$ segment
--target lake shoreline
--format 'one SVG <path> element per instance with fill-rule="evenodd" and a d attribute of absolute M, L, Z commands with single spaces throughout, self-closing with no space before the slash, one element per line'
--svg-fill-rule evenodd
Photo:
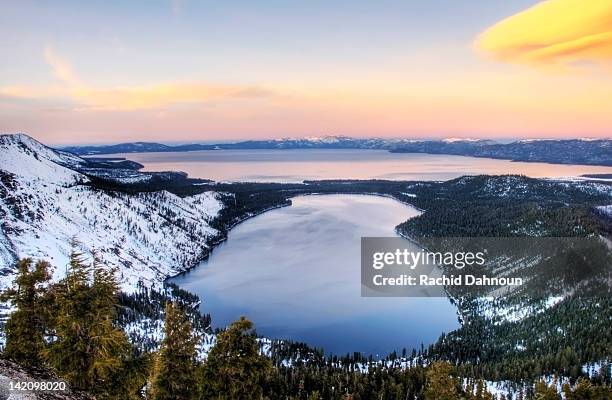
<path fill-rule="evenodd" d="M 374 345 L 369 338 L 362 346 L 350 347 L 350 351 L 358 351 L 381 355 L 405 347 L 419 347 L 417 342 L 434 343 L 442 332 L 458 328 L 457 309 L 450 298 L 432 304 L 426 299 L 415 300 L 405 299 L 383 300 L 391 312 L 369 313 L 382 300 L 366 301 L 354 290 L 359 284 L 358 268 L 359 240 L 361 236 L 398 236 L 397 225 L 421 214 L 422 210 L 410 203 L 391 195 L 377 192 L 337 193 L 298 193 L 289 198 L 292 206 L 298 201 L 297 209 L 247 226 L 241 223 L 275 209 L 288 208 L 282 205 L 243 218 L 232 225 L 231 231 L 240 226 L 233 241 L 228 242 L 229 234 L 212 249 L 217 256 L 210 267 L 206 259 L 192 268 L 167 279 L 182 289 L 198 296 L 204 308 L 216 322 L 214 326 L 221 328 L 233 319 L 234 313 L 248 315 L 259 327 L 266 338 L 303 342 L 315 348 L 322 347 L 332 354 L 341 354 L 349 350 L 349 345 L 338 342 L 337 330 L 342 326 L 365 338 L 372 337 L 361 324 L 355 325 L 354 315 L 370 315 L 366 319 L 378 326 L 388 326 L 389 339 Z M 295 277 L 300 297 L 306 294 L 305 306 L 297 306 L 295 315 L 306 313 L 303 318 L 323 319 L 325 328 L 317 328 L 322 321 L 311 325 L 307 322 L 296 325 L 283 306 L 277 310 L 262 308 L 256 304 L 268 304 L 266 299 L 286 298 L 281 294 L 293 289 L 292 284 L 275 283 L 275 289 L 257 289 L 266 287 L 269 279 L 285 281 L 288 276 Z M 432 309 L 438 317 L 420 328 L 413 327 L 401 336 L 407 339 L 396 345 L 398 332 L 412 325 L 423 311 L 416 311 L 409 304 L 420 303 L 419 310 Z M 353 307 L 360 304 L 353 312 L 349 307 L 340 317 L 329 319 L 329 312 L 345 302 Z M 287 324 L 296 334 L 289 334 L 274 323 L 279 318 L 289 318 Z M 403 322 L 391 321 L 388 317 L 402 310 L 407 317 Z M 234 288 L 243 286 L 245 278 L 249 280 L 248 290 L 234 293 Z M 230 247 L 217 254 L 215 250 L 223 243 L 230 243 Z M 343 257 L 348 250 L 352 255 L 343 262 L 338 263 L 338 257 Z M 314 247 L 298 238 L 311 236 Z M 316 305 L 329 296 L 332 303 L 325 305 Z M 284 225 L 305 227 L 284 231 Z M 316 207 L 303 215 L 304 205 Z M 310 231 L 313 226 L 323 230 L 318 235 Z M 353 204 L 361 204 L 363 211 L 359 213 Z M 379 228 L 369 231 L 362 228 L 373 225 Z M 274 245 L 283 250 L 280 254 L 271 249 Z M 269 225 L 270 221 L 284 221 L 279 225 Z M 292 250 L 291 243 L 298 244 L 299 251 Z M 206 268 L 194 275 L 195 267 Z M 395 208 L 409 213 L 404 217 Z M 343 229 L 335 224 L 350 224 Z M 361 228 L 352 228 L 352 223 L 357 223 Z M 346 236 L 340 233 L 350 228 Z M 245 253 L 244 242 L 250 250 Z M 306 300 L 314 295 L 317 300 Z M 438 324 L 442 324 L 439 330 L 434 327 Z M 325 279 L 327 271 L 332 275 Z M 312 312 L 321 309 L 324 313 Z M 326 226 L 333 227 L 331 233 Z M 293 255 L 285 257 L 284 252 Z M 386 205 L 395 204 L 391 209 Z M 332 250 L 337 245 L 338 251 Z"/>
<path fill-rule="evenodd" d="M 290 203 L 286 204 L 281 204 L 263 209 L 255 213 L 244 216 L 236 221 L 231 223 L 228 227 L 221 232 L 222 238 L 217 238 L 210 242 L 209 248 L 205 249 L 205 255 L 191 266 L 182 271 L 172 275 L 168 275 L 164 280 L 164 283 L 191 271 L 195 268 L 202 262 L 207 260 L 214 250 L 214 249 L 228 240 L 228 235 L 231 230 L 240 224 L 263 214 L 267 212 L 286 207 L 289 207 L 293 204 Z M 293 196 L 289 197 L 289 201 L 295 197 L 304 196 L 346 195 L 365 196 L 375 196 L 392 199 L 411 207 L 418 211 L 422 214 L 427 211 L 418 207 L 411 203 L 402 200 L 390 194 L 375 192 L 361 192 L 357 191 L 353 192 L 323 192 L 301 193 L 297 193 Z"/>
<path fill-rule="evenodd" d="M 241 150 L 203 150 L 187 152 L 165 152 L 117 153 L 114 157 L 122 157 L 144 165 L 143 171 L 163 171 L 167 170 L 184 171 L 192 177 L 211 179 L 218 182 L 296 183 L 306 180 L 350 179 L 365 180 L 371 179 L 398 180 L 443 181 L 456 178 L 463 175 L 478 175 L 482 174 L 501 175 L 510 171 L 535 178 L 555 178 L 559 179 L 576 178 L 591 174 L 612 174 L 612 167 L 586 164 L 555 163 L 449 154 L 416 152 L 412 153 L 395 153 L 382 150 L 364 149 L 243 149 Z"/>

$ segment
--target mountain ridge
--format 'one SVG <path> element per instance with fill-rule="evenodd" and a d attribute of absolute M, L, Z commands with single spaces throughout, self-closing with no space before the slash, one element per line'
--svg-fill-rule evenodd
<path fill-rule="evenodd" d="M 0 214 L 2 221 L 0 240 L 0 286 L 8 286 L 14 275 L 14 262 L 22 256 L 48 260 L 55 266 L 54 279 L 59 279 L 63 274 L 73 238 L 79 242 L 79 250 L 88 252 L 95 248 L 109 265 L 118 268 L 118 277 L 124 290 L 132 291 L 139 280 L 155 286 L 161 283 L 166 277 L 188 269 L 205 256 L 209 246 L 209 240 L 219 233 L 209 224 L 223 207 L 216 192 L 210 191 L 183 198 L 164 190 L 144 193 L 130 194 L 100 190 L 90 185 L 92 177 L 80 171 L 88 162 L 75 155 L 56 151 L 25 135 L 1 135 L 0 140 Z"/>
<path fill-rule="evenodd" d="M 291 149 L 359 149 L 382 150 L 398 153 L 419 153 L 455 155 L 501 159 L 515 161 L 612 166 L 612 139 L 544 139 L 520 140 L 509 143 L 500 143 L 486 139 L 451 138 L 434 140 L 395 139 L 373 138 L 353 138 L 345 136 L 324 136 L 322 137 L 274 139 L 268 140 L 248 140 L 231 143 L 203 144 L 198 143 L 174 145 L 168 145 L 151 142 L 130 142 L 111 145 L 95 146 L 71 146 L 60 149 L 79 155 L 90 155 L 145 152 L 173 152 L 217 150 Z"/>

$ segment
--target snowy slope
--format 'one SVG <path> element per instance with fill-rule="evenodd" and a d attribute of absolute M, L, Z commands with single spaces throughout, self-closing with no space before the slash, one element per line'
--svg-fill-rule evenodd
<path fill-rule="evenodd" d="M 84 252 L 94 248 L 100 252 L 105 262 L 118 268 L 118 276 L 124 289 L 130 291 L 139 280 L 151 285 L 159 283 L 166 277 L 192 267 L 205 253 L 207 239 L 217 232 L 207 224 L 222 208 L 215 192 L 208 192 L 183 199 L 166 191 L 133 195 L 103 192 L 82 184 L 89 180 L 86 176 L 69 168 L 80 163 L 82 159 L 71 154 L 55 151 L 25 135 L 1 135 L 0 140 L 0 214 L 2 221 L 0 236 L 0 288 L 12 282 L 13 263 L 18 258 L 27 256 L 50 261 L 54 268 L 54 280 L 64 275 L 72 238 L 76 238 Z"/>
<path fill-rule="evenodd" d="M 6 172 L 15 174 L 21 178 L 34 181 L 52 181 L 58 184 L 68 185 L 77 183 L 79 180 L 88 181 L 85 177 L 78 173 L 65 167 L 78 164 L 83 160 L 79 157 L 68 153 L 54 151 L 28 136 L 23 134 L 17 134 L 13 135 L 0 135 L 0 169 Z"/>

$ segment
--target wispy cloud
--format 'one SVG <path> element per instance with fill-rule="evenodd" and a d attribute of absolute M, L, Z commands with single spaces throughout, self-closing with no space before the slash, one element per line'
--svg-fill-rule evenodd
<path fill-rule="evenodd" d="M 221 85 L 198 82 L 184 83 L 165 83 L 148 86 L 118 87 L 104 89 L 89 87 L 80 87 L 71 91 L 71 96 L 75 99 L 80 100 L 91 108 L 132 110 L 136 109 L 155 108 L 182 103 L 200 103 L 218 99 L 236 99 L 268 97 L 273 95 L 272 91 L 254 87 L 246 87 L 227 85 Z"/>
<path fill-rule="evenodd" d="M 174 82 L 158 83 L 145 86 L 135 86 L 97 87 L 83 82 L 78 76 L 68 62 L 59 55 L 50 47 L 46 47 L 44 51 L 44 57 L 58 82 L 54 85 L 40 86 L 10 86 L 0 87 L 0 95 L 8 97 L 27 99 L 59 99 L 70 100 L 80 109 L 119 110 L 132 110 L 152 108 L 158 108 L 174 104 L 191 103 L 199 103 L 223 99 L 244 99 L 267 98 L 275 95 L 274 91 L 263 87 L 225 84 L 218 84 L 203 82 Z"/>
<path fill-rule="evenodd" d="M 612 0 L 547 0 L 539 3 L 494 25 L 481 34 L 476 41 L 476 48 L 489 53 L 500 60 L 531 64 L 569 64 L 577 62 L 612 62 Z"/>
<path fill-rule="evenodd" d="M 48 46 L 44 48 L 44 58 L 48 65 L 52 68 L 54 76 L 59 80 L 67 84 L 74 85 L 78 84 L 78 79 L 72 68 L 72 66 L 56 53 L 52 47 Z"/>

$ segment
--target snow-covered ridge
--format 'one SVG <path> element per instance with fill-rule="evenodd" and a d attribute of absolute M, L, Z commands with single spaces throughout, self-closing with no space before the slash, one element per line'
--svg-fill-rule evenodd
<path fill-rule="evenodd" d="M 93 248 L 99 251 L 106 263 L 116 267 L 122 287 L 130 292 L 140 280 L 152 286 L 159 283 L 167 276 L 181 272 L 194 265 L 206 253 L 208 239 L 217 233 L 209 224 L 222 207 L 216 192 L 207 192 L 194 196 L 183 198 L 164 191 L 133 195 L 104 192 L 83 184 L 90 179 L 70 167 L 82 163 L 80 157 L 50 149 L 28 136 L 20 135 L 0 135 L 0 214 L 2 221 L 0 232 L 0 288 L 10 284 L 13 278 L 15 260 L 22 257 L 49 260 L 54 267 L 54 279 L 59 279 L 65 272 L 72 238 L 76 238 L 85 252 Z"/>
<path fill-rule="evenodd" d="M 75 166 L 84 161 L 79 156 L 64 152 L 59 152 L 45 146 L 39 142 L 28 136 L 23 134 L 16 134 L 12 135 L 0 135 L 0 170 L 14 174 L 20 177 L 35 180 L 42 180 L 65 184 L 74 184 L 79 181 L 86 182 L 87 178 L 66 167 Z"/>
<path fill-rule="evenodd" d="M 463 142 L 470 143 L 491 144 L 495 144 L 496 142 L 492 140 L 487 139 L 475 138 L 452 137 L 451 137 L 447 138 L 445 138 L 441 140 L 442 142 L 449 143 L 459 143 Z"/>
<path fill-rule="evenodd" d="M 7 148 L 10 146 L 20 146 L 25 151 L 31 151 L 37 153 L 37 155 L 55 163 L 64 164 L 78 164 L 84 161 L 82 158 L 70 153 L 56 150 L 49 148 L 26 134 L 21 134 L 6 134 L 0 135 L 0 146 Z"/>

